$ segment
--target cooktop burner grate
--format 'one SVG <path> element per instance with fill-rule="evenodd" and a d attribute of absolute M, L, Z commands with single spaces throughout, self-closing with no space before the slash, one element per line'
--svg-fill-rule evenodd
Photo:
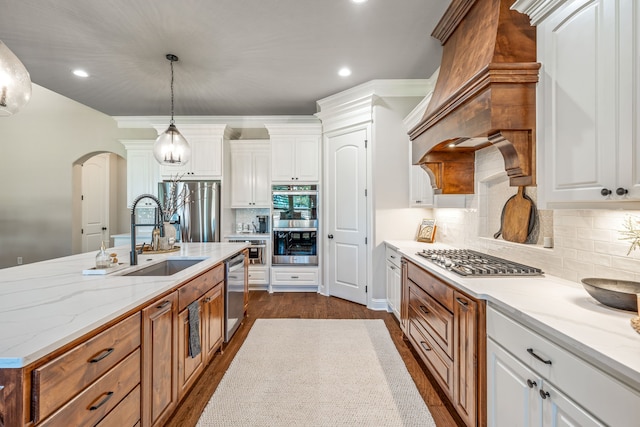
<path fill-rule="evenodd" d="M 513 262 L 500 258 L 467 249 L 455 249 L 445 250 L 425 249 L 417 254 L 444 268 L 463 276 L 531 276 L 542 275 L 543 271 L 537 268 Z"/>

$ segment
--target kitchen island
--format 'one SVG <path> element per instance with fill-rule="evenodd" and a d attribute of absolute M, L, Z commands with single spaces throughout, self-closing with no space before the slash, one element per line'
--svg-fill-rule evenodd
<path fill-rule="evenodd" d="M 532 385 L 527 385 L 524 379 L 519 383 L 526 392 L 530 389 L 543 394 L 541 402 L 549 396 L 544 394 L 552 385 L 562 384 L 562 392 L 602 418 L 619 416 L 629 421 L 617 425 L 632 425 L 640 416 L 640 336 L 630 325 L 630 321 L 637 313 L 614 309 L 604 306 L 591 297 L 580 284 L 549 275 L 510 277 L 463 277 L 415 254 L 423 249 L 454 249 L 444 244 L 428 244 L 411 241 L 387 241 L 386 244 L 397 250 L 404 258 L 433 277 L 480 301 L 486 301 L 487 309 L 486 337 L 488 344 L 485 366 L 479 366 L 480 372 L 487 368 L 489 426 L 499 414 L 492 414 L 492 389 L 501 379 L 492 378 L 492 369 L 504 369 L 504 349 L 516 353 L 513 371 L 503 371 L 503 380 L 533 360 L 534 371 L 527 371 Z M 548 363 L 537 361 L 528 349 L 537 346 L 541 357 Z M 547 375 L 543 388 L 541 380 L 533 381 L 534 374 Z M 597 394 L 599 402 L 592 405 L 584 402 Z M 578 425 L 590 425 L 590 418 L 586 418 Z M 513 389 L 514 396 L 520 396 L 520 390 Z M 491 353 L 498 343 L 498 353 Z M 598 379 L 589 383 L 591 377 Z"/>
<path fill-rule="evenodd" d="M 23 425 L 33 421 L 55 425 L 56 414 L 74 403 L 75 398 L 61 408 L 57 405 L 46 412 L 37 409 L 47 397 L 38 395 L 43 384 L 38 383 L 40 372 L 66 355 L 91 346 L 91 342 L 113 337 L 109 344 L 96 344 L 98 349 L 86 362 L 93 370 L 97 361 L 110 359 L 124 340 L 131 350 L 122 350 L 127 357 L 118 364 L 125 370 L 134 367 L 132 375 L 142 379 L 134 391 L 144 402 L 146 392 L 150 397 L 153 391 L 144 389 L 146 353 L 159 349 L 144 331 L 168 334 L 169 354 L 165 365 L 171 369 L 171 389 L 168 408 L 173 409 L 177 401 L 178 351 L 178 309 L 186 313 L 189 304 L 198 300 L 201 319 L 202 352 L 206 353 L 205 343 L 220 347 L 222 340 L 207 342 L 206 333 L 222 332 L 222 294 L 224 275 L 223 261 L 246 249 L 247 243 L 180 243 L 179 251 L 162 254 L 139 254 L 137 266 L 128 266 L 129 248 L 125 246 L 108 249 L 115 253 L 122 264 L 106 275 L 83 275 L 83 271 L 95 266 L 95 253 L 86 253 L 0 270 L 0 414 L 5 426 Z M 170 276 L 126 276 L 130 272 L 170 259 L 189 259 L 201 261 Z M 142 416 L 142 425 L 153 425 L 156 421 L 166 418 L 167 413 L 153 414 L 150 409 L 148 417 Z M 190 368 L 191 358 L 187 358 L 180 372 Z M 98 399 L 98 406 L 112 396 L 107 393 L 103 399 Z M 212 330 L 205 328 L 210 313 Z M 79 398 L 94 385 L 87 384 Z M 154 319 L 154 313 L 144 311 L 162 309 Z M 167 318 L 167 323 L 152 323 Z M 216 307 L 206 308 L 212 300 Z M 184 378 L 191 384 L 194 378 Z M 71 392 L 65 388 L 56 392 Z M 152 329 L 157 326 L 170 329 Z"/>

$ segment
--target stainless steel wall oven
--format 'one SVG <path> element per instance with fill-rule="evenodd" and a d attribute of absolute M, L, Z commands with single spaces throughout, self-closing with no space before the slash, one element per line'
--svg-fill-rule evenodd
<path fill-rule="evenodd" d="M 274 185 L 272 189 L 273 213 L 273 250 L 272 265 L 318 265 L 317 246 L 318 216 L 318 193 L 316 185 Z"/>

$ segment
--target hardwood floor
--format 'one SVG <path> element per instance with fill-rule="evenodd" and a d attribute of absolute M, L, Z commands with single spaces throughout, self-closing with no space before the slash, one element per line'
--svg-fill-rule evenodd
<path fill-rule="evenodd" d="M 448 402 L 439 388 L 433 386 L 432 381 L 426 373 L 419 358 L 406 344 L 395 316 L 386 312 L 369 310 L 364 306 L 333 297 L 327 297 L 314 293 L 275 293 L 271 294 L 261 291 L 250 291 L 249 314 L 228 345 L 216 355 L 167 423 L 167 427 L 188 427 L 195 426 L 203 410 L 243 342 L 256 319 L 263 318 L 297 318 L 342 319 L 348 318 L 359 319 L 383 319 L 398 350 L 406 365 L 408 370 L 434 418 L 438 427 L 445 427 L 462 425 L 461 421 L 447 406 Z"/>

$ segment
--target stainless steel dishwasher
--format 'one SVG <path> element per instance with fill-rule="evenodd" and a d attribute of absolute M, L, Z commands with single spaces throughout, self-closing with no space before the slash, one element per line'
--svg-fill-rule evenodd
<path fill-rule="evenodd" d="M 242 322 L 244 315 L 245 283 L 246 272 L 245 257 L 243 252 L 225 261 L 225 306 L 224 310 L 225 318 L 225 332 L 224 343 L 228 342 Z"/>

